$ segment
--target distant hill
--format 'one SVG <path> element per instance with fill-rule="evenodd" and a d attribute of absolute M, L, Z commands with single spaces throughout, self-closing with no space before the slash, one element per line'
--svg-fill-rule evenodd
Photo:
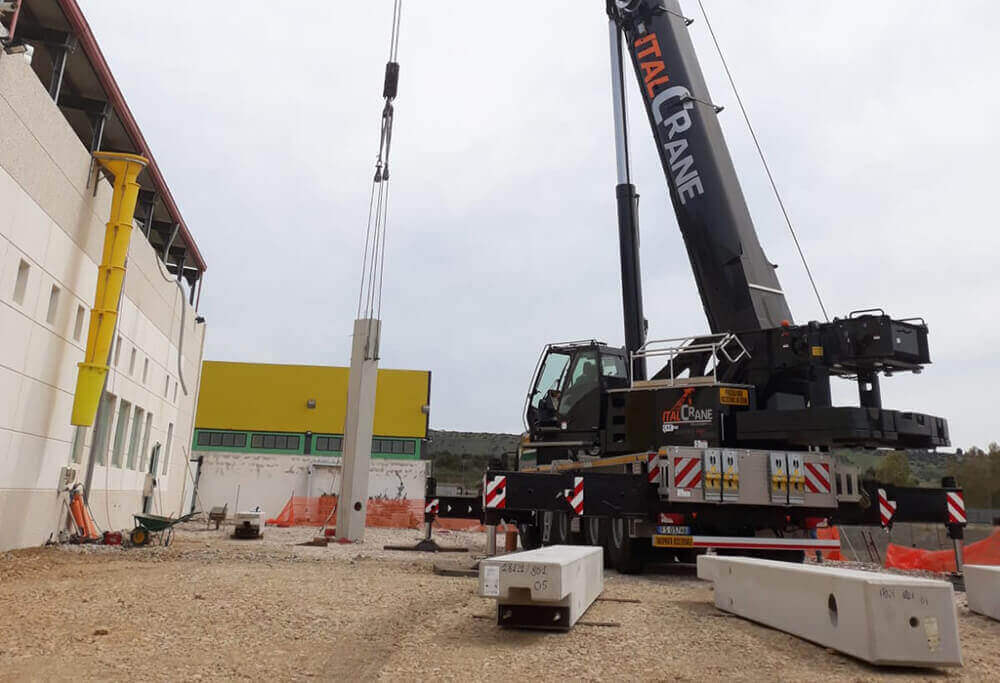
<path fill-rule="evenodd" d="M 907 452 L 907 458 L 911 472 L 920 486 L 940 486 L 942 477 L 947 475 L 950 466 L 954 466 L 958 457 L 954 454 L 912 450 Z M 849 462 L 861 468 L 863 473 L 870 469 L 877 468 L 883 457 L 890 451 L 862 451 L 836 450 L 834 454 L 845 458 Z"/>
<path fill-rule="evenodd" d="M 433 461 L 433 474 L 440 484 L 459 485 L 473 489 L 478 485 L 490 459 L 516 452 L 520 435 L 514 434 L 462 432 L 437 430 L 428 430 L 428 442 L 424 444 L 425 458 Z"/>

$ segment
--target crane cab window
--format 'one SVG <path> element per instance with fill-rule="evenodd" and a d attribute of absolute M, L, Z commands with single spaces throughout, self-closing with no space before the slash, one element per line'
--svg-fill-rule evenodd
<path fill-rule="evenodd" d="M 535 408 L 539 408 L 539 403 L 553 390 L 558 390 L 570 358 L 568 354 L 558 352 L 548 353 L 545 359 L 537 381 L 531 401 L 531 405 Z"/>
<path fill-rule="evenodd" d="M 601 372 L 604 377 L 610 377 L 627 379 L 628 375 L 625 362 L 622 357 L 602 354 L 601 359 Z"/>
<path fill-rule="evenodd" d="M 591 391 L 599 387 L 598 360 L 597 351 L 589 350 L 576 354 L 575 362 L 565 387 L 562 392 L 558 411 L 563 415 L 567 415 L 577 402 Z"/>

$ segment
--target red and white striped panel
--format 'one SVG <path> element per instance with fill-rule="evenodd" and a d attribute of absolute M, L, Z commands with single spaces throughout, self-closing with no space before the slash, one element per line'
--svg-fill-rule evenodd
<path fill-rule="evenodd" d="M 660 480 L 660 475 L 661 471 L 660 466 L 660 457 L 658 452 L 647 453 L 647 463 L 648 481 L 652 484 L 658 484 Z"/>
<path fill-rule="evenodd" d="M 583 515 L 584 503 L 584 488 L 583 477 L 574 477 L 574 486 L 569 499 L 570 505 L 577 516 Z"/>
<path fill-rule="evenodd" d="M 964 497 L 962 492 L 946 492 L 946 499 L 948 518 L 948 523 L 955 524 L 965 524 L 967 520 L 964 501 Z"/>
<path fill-rule="evenodd" d="M 897 507 L 896 502 L 888 500 L 886 491 L 880 488 L 878 491 L 878 497 L 881 525 L 885 527 L 889 526 L 895 514 Z"/>
<path fill-rule="evenodd" d="M 696 487 L 701 483 L 702 475 L 702 460 L 700 456 L 674 456 L 673 460 L 674 472 L 674 484 L 675 488 L 692 489 Z"/>
<path fill-rule="evenodd" d="M 820 463 L 804 462 L 805 485 L 806 490 L 811 493 L 829 494 L 832 490 L 831 466 L 827 463 Z"/>
<path fill-rule="evenodd" d="M 439 499 L 435 498 L 427 502 L 425 506 L 425 514 L 437 514 L 439 511 Z"/>
<path fill-rule="evenodd" d="M 506 477 L 498 475 L 494 477 L 487 485 L 484 493 L 485 507 L 489 508 L 504 509 L 506 506 Z"/>

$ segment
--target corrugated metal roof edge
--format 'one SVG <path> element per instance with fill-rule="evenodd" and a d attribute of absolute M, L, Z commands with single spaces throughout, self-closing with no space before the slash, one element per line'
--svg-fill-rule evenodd
<path fill-rule="evenodd" d="M 198 269 L 203 271 L 207 270 L 207 266 L 187 226 L 147 143 L 119 87 L 82 11 L 75 0 L 58 0 L 59 4 L 86 54 L 126 131 L 141 154 L 149 160 L 147 169 L 156 184 L 156 188 L 171 214 L 180 225 L 180 231 L 194 258 Z"/>

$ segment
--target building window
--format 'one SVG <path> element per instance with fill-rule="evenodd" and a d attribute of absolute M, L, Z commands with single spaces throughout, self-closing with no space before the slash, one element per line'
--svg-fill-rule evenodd
<path fill-rule="evenodd" d="M 116 399 L 114 395 L 105 392 L 102 397 L 102 405 L 99 411 L 99 420 L 95 428 L 91 446 L 92 452 L 91 457 L 95 458 L 95 463 L 101 466 L 105 466 L 106 462 L 106 456 L 108 449 L 110 429 L 114 419 L 114 412 Z"/>
<path fill-rule="evenodd" d="M 343 449 L 343 437 L 324 436 L 316 437 L 316 443 L 315 450 L 323 452 L 341 452 Z"/>
<path fill-rule="evenodd" d="M 126 437 L 126 430 L 132 405 L 128 401 L 121 399 L 119 403 L 118 417 L 112 449 L 112 457 L 111 462 L 112 466 L 120 468 L 122 466 Z"/>
<path fill-rule="evenodd" d="M 61 289 L 55 285 L 51 287 L 46 316 L 46 322 L 51 325 L 55 324 L 58 312 L 58 307 Z"/>
<path fill-rule="evenodd" d="M 175 403 L 177 402 L 178 394 L 178 383 L 176 380 L 174 383 L 173 398 L 173 402 Z"/>
<path fill-rule="evenodd" d="M 115 353 L 115 358 L 114 363 L 117 368 L 120 364 L 120 360 L 121 352 L 123 341 L 122 336 L 118 335 Z"/>
<path fill-rule="evenodd" d="M 23 306 L 27 286 L 30 267 L 28 263 L 22 259 L 19 263 L 15 284 L 13 295 L 14 302 Z"/>
<path fill-rule="evenodd" d="M 169 423 L 167 431 L 166 442 L 163 453 L 163 464 L 161 474 L 166 475 L 168 471 L 169 464 L 172 447 L 172 443 L 174 427 L 173 423 Z"/>
<path fill-rule="evenodd" d="M 76 464 L 80 464 L 82 461 L 82 453 L 84 445 L 87 427 L 81 426 L 76 426 L 74 429 L 74 435 L 71 448 L 71 463 Z"/>
<path fill-rule="evenodd" d="M 128 370 L 130 376 L 134 375 L 137 355 L 137 349 L 133 347 L 130 355 L 129 368 L 129 372 Z"/>
<path fill-rule="evenodd" d="M 372 446 L 371 450 L 372 454 L 387 455 L 392 455 L 415 454 L 415 441 L 406 439 L 392 439 L 378 438 L 372 440 Z"/>
<path fill-rule="evenodd" d="M 147 383 L 149 371 L 149 360 L 147 357 L 144 361 L 143 371 L 142 378 L 142 383 L 145 384 Z"/>
<path fill-rule="evenodd" d="M 296 435 L 258 434 L 253 434 L 251 441 L 251 448 L 257 449 L 272 450 L 298 451 L 300 448 L 300 437 Z"/>
<path fill-rule="evenodd" d="M 246 433 L 236 432 L 228 432 L 199 430 L 196 441 L 196 446 L 201 447 L 226 448 L 239 448 L 241 449 L 246 447 L 247 437 Z"/>
<path fill-rule="evenodd" d="M 151 434 L 153 415 L 150 411 L 146 416 L 146 422 L 145 426 L 141 452 L 142 452 L 139 470 L 143 472 L 147 471 L 147 469 L 149 462 L 149 443 Z M 155 475 L 155 471 L 151 473 Z"/>
<path fill-rule="evenodd" d="M 165 381 L 164 394 L 163 393 L 164 398 L 168 398 L 169 392 L 170 382 L 170 378 L 169 374 L 165 377 Z"/>
<path fill-rule="evenodd" d="M 140 406 L 135 406 L 131 427 L 126 463 L 126 468 L 132 470 L 136 470 L 137 461 L 137 457 L 139 453 L 139 446 L 144 422 L 145 412 Z"/>
<path fill-rule="evenodd" d="M 82 305 L 78 305 L 74 326 L 73 339 L 80 342 L 82 334 L 82 330 L 85 317 L 85 310 Z"/>

